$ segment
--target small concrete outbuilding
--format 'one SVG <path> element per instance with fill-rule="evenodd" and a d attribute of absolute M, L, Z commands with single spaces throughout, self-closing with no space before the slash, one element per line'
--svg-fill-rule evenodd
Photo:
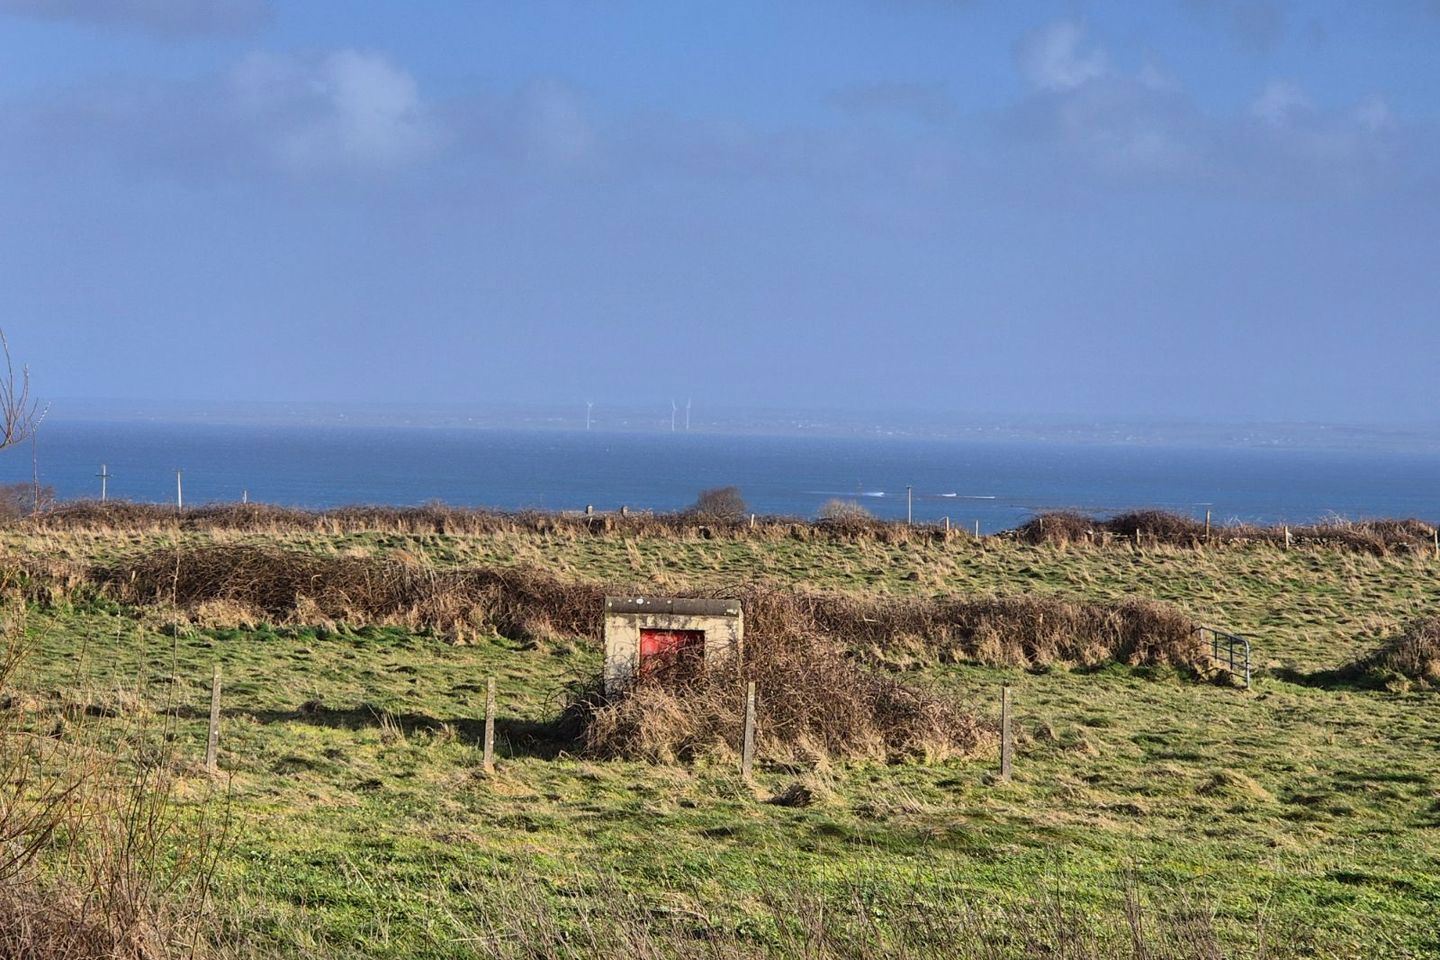
<path fill-rule="evenodd" d="M 606 653 L 604 669 L 604 684 L 607 695 L 613 695 L 648 671 L 662 664 L 675 668 L 706 671 L 727 663 L 737 668 L 743 651 L 743 614 L 738 600 L 629 597 L 610 597 L 605 600 L 604 636 Z"/>

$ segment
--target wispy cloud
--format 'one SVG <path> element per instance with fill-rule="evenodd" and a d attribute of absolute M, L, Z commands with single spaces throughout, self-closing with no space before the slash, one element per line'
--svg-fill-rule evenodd
<path fill-rule="evenodd" d="M 442 98 L 429 97 L 411 71 L 379 52 L 342 49 L 305 55 L 255 52 L 212 74 L 182 80 L 112 78 L 31 95 L 0 110 L 0 139 L 22 146 L 0 159 L 46 166 L 77 164 L 117 166 L 135 172 L 194 181 L 233 178 L 386 177 L 447 160 L 550 172 L 589 164 L 600 151 L 602 137 L 583 99 L 572 88 L 554 81 L 535 80 L 508 91 L 480 88 Z"/>
<path fill-rule="evenodd" d="M 421 158 L 435 147 L 439 135 L 412 75 L 378 55 L 343 49 L 312 61 L 255 53 L 236 67 L 227 79 L 227 101 L 221 105 L 239 123 L 255 145 L 282 167 L 304 172 L 340 167 L 355 169 L 387 169 Z"/>
<path fill-rule="evenodd" d="M 1425 135 L 1404 135 L 1384 98 L 1373 94 L 1352 105 L 1322 108 L 1295 82 L 1275 79 L 1258 90 L 1243 112 L 1227 115 L 1204 111 L 1178 81 L 1151 65 L 1125 70 L 1073 20 L 1059 20 L 1028 36 L 1017 49 L 1017 67 L 1035 91 L 1004 114 L 1002 126 L 1026 151 L 1042 151 L 1117 183 L 1157 183 L 1236 191 L 1374 187 L 1387 188 L 1422 169 L 1433 150 Z"/>
<path fill-rule="evenodd" d="M 272 11 L 268 0 L 0 0 L 0 13 L 50 20 L 76 22 L 141 30 L 168 37 L 247 33 L 263 27 L 271 18 Z"/>
<path fill-rule="evenodd" d="M 1035 88 L 1047 90 L 1068 90 L 1105 75 L 1108 70 L 1108 57 L 1102 49 L 1087 43 L 1083 25 L 1073 20 L 1058 20 L 1024 37 L 1017 46 L 1017 58 L 1024 74 Z"/>
<path fill-rule="evenodd" d="M 1298 85 L 1290 81 L 1271 80 L 1250 104 L 1249 111 L 1252 116 L 1271 125 L 1281 126 L 1297 115 L 1313 113 L 1314 107 Z"/>

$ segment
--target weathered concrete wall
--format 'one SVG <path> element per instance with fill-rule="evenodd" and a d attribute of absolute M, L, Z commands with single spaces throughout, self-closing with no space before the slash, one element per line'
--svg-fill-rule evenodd
<path fill-rule="evenodd" d="M 716 669 L 727 663 L 738 664 L 743 647 L 743 614 L 739 602 L 734 600 L 698 600 L 663 598 L 627 597 L 606 599 L 604 631 L 606 653 L 604 669 L 604 681 L 607 694 L 618 692 L 638 675 L 642 629 L 677 630 L 699 630 L 704 632 L 704 663 L 707 670 Z"/>

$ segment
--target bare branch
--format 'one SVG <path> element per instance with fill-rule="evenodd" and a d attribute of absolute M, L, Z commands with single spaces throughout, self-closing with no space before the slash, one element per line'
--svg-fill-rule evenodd
<path fill-rule="evenodd" d="M 0 380 L 0 450 L 32 439 L 44 418 L 46 411 L 41 409 L 38 400 L 31 398 L 31 386 L 28 366 L 23 366 L 17 379 L 12 356 L 4 332 L 0 329 L 0 346 L 4 359 L 4 373 Z"/>

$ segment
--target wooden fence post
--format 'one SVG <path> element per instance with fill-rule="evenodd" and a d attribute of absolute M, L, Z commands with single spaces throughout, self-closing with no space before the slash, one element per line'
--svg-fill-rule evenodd
<path fill-rule="evenodd" d="M 206 774 L 213 776 L 218 773 L 218 748 L 222 685 L 220 664 L 215 663 L 212 681 L 212 691 L 205 762 Z"/>
<path fill-rule="evenodd" d="M 756 686 L 754 681 L 749 681 L 747 687 L 741 766 L 742 779 L 748 783 L 752 781 L 756 716 Z"/>
<path fill-rule="evenodd" d="M 1009 685 L 1004 685 L 1002 689 L 1001 718 L 1001 756 L 1000 779 L 1004 782 L 1011 781 L 1013 748 L 1011 726 L 1011 693 Z"/>
<path fill-rule="evenodd" d="M 496 697 L 496 681 L 494 677 L 489 677 L 487 683 L 486 711 L 485 715 L 482 770 L 487 774 L 494 773 L 494 740 Z"/>

